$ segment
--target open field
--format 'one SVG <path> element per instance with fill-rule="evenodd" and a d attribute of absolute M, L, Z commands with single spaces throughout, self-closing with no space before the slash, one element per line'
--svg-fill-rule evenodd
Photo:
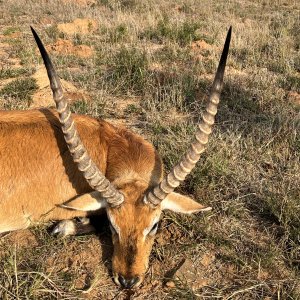
<path fill-rule="evenodd" d="M 300 299 L 300 33 L 300 4 L 291 0 L 257 0 L 203 1 L 73 0 L 34 1 L 30 0 L 0 0 L 0 109 L 25 109 L 54 104 L 40 58 L 28 25 L 35 28 L 47 47 L 56 65 L 74 112 L 105 118 L 113 123 L 127 126 L 153 143 L 163 158 L 167 170 L 179 159 L 192 138 L 210 89 L 227 30 L 232 24 L 233 35 L 223 91 L 216 124 L 207 150 L 196 167 L 179 190 L 214 208 L 211 212 L 190 216 L 183 216 L 170 213 L 164 214 L 150 260 L 150 269 L 143 285 L 135 291 L 126 292 L 118 289 L 112 281 L 110 263 L 112 248 L 107 220 L 103 220 L 97 235 L 80 236 L 61 239 L 51 236 L 48 231 L 52 224 L 43 224 L 27 230 L 10 233 L 0 238 L 0 299 L 273 299 Z"/>

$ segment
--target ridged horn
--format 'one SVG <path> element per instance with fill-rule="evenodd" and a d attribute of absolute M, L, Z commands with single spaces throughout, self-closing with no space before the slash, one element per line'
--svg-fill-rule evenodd
<path fill-rule="evenodd" d="M 226 39 L 220 60 L 215 77 L 206 110 L 203 115 L 202 121 L 199 124 L 195 134 L 195 139 L 187 151 L 178 163 L 162 181 L 151 191 L 144 197 L 144 202 L 154 208 L 158 206 L 166 197 L 169 194 L 174 191 L 192 170 L 204 151 L 215 120 L 215 116 L 217 112 L 217 107 L 219 102 L 221 90 L 222 90 L 224 73 L 230 44 L 232 27 L 230 26 Z"/>
<path fill-rule="evenodd" d="M 78 164 L 78 169 L 82 172 L 84 177 L 92 188 L 100 193 L 102 197 L 106 200 L 109 205 L 113 207 L 121 205 L 124 201 L 124 197 L 109 181 L 102 173 L 91 159 L 77 132 L 76 127 L 69 108 L 68 103 L 63 94 L 62 86 L 47 52 L 35 30 L 31 27 L 32 32 L 44 62 L 47 72 L 56 107 L 59 114 L 59 119 L 61 124 L 64 137 L 74 161 Z"/>

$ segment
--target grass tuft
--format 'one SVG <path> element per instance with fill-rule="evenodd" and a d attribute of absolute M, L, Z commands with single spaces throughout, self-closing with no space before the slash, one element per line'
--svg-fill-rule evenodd
<path fill-rule="evenodd" d="M 195 40 L 199 38 L 197 34 L 197 29 L 199 29 L 199 23 L 191 21 L 186 21 L 179 25 L 171 23 L 169 18 L 165 16 L 163 19 L 158 22 L 155 28 L 148 29 L 143 32 L 139 37 L 143 39 L 148 39 L 158 43 L 162 43 L 169 40 L 170 41 L 178 43 L 180 46 L 184 46 Z"/>
<path fill-rule="evenodd" d="M 38 89 L 38 87 L 34 79 L 32 78 L 26 78 L 22 79 L 18 79 L 14 80 L 3 87 L 0 91 L 0 96 L 1 96 L 8 102 L 4 105 L 5 109 L 12 109 L 17 106 L 21 104 L 21 107 L 27 107 L 30 105 L 31 101 L 31 97 L 34 92 Z"/>
<path fill-rule="evenodd" d="M 111 83 L 116 84 L 115 88 L 116 92 L 121 93 L 132 93 L 138 95 L 142 94 L 147 78 L 148 74 L 147 70 L 148 66 L 148 61 L 147 56 L 145 52 L 134 48 L 130 49 L 122 48 L 114 54 L 112 58 L 108 61 L 108 65 L 107 80 Z"/>

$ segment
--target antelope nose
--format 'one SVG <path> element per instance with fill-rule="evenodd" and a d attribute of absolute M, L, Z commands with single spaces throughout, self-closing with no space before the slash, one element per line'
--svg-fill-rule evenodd
<path fill-rule="evenodd" d="M 139 277 L 126 278 L 121 275 L 119 275 L 119 279 L 118 277 L 120 283 L 123 288 L 129 289 L 133 287 L 139 280 Z"/>

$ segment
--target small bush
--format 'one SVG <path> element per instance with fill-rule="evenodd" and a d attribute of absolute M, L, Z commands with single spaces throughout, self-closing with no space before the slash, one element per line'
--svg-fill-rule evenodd
<path fill-rule="evenodd" d="M 6 28 L 3 32 L 4 37 L 5 36 L 18 32 L 20 32 L 20 29 L 17 27 L 10 27 Z"/>
<path fill-rule="evenodd" d="M 22 79 L 18 79 L 13 81 L 9 83 L 0 90 L 0 96 L 1 96 L 6 100 L 12 100 L 15 102 L 21 102 L 25 104 L 25 105 L 29 105 L 31 101 L 31 97 L 34 92 L 38 89 L 38 87 L 35 81 L 35 79 L 31 78 L 26 78 Z"/>
<path fill-rule="evenodd" d="M 111 40 L 114 42 L 118 42 L 123 41 L 128 34 L 127 27 L 123 24 L 119 24 L 110 34 Z"/>
<path fill-rule="evenodd" d="M 285 89 L 289 90 L 293 90 L 298 91 L 300 90 L 300 76 L 299 76 L 292 74 L 291 75 L 287 75 L 280 79 L 279 82 L 280 86 Z"/>
<path fill-rule="evenodd" d="M 26 69 L 22 68 L 10 69 L 6 69 L 2 68 L 1 70 L 0 68 L 0 79 L 6 79 L 21 76 L 19 75 L 23 75 L 29 72 Z"/>
<path fill-rule="evenodd" d="M 113 82 L 113 88 L 115 88 L 117 92 L 126 92 L 138 94 L 142 94 L 142 92 L 145 86 L 146 80 L 148 73 L 147 71 L 148 67 L 148 61 L 146 53 L 137 49 L 133 48 L 131 49 L 123 48 L 114 55 L 108 63 L 108 78 L 110 82 Z"/>
<path fill-rule="evenodd" d="M 199 24 L 195 22 L 191 21 L 187 21 L 177 26 L 175 24 L 171 24 L 167 17 L 157 23 L 156 28 L 149 29 L 139 36 L 142 38 L 145 38 L 161 43 L 165 40 L 175 41 L 182 46 L 184 46 L 195 40 L 199 38 L 196 33 L 197 29 L 199 28 Z"/>
<path fill-rule="evenodd" d="M 70 108 L 73 113 L 83 114 L 87 114 L 88 112 L 89 106 L 87 102 L 83 100 L 80 100 L 75 102 L 70 105 Z"/>
<path fill-rule="evenodd" d="M 58 29 L 56 25 L 51 25 L 50 27 L 46 27 L 45 29 L 46 33 L 48 36 L 50 38 L 54 40 L 55 40 L 59 37 L 59 33 Z"/>

